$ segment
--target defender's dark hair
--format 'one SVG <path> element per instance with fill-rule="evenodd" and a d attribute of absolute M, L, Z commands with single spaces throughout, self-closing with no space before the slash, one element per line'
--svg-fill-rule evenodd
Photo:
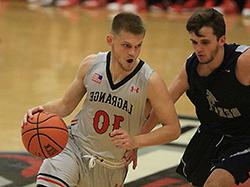
<path fill-rule="evenodd" d="M 136 35 L 145 34 L 146 31 L 142 20 L 138 15 L 131 13 L 127 12 L 123 12 L 118 14 L 113 18 L 112 27 L 112 32 L 116 33 L 114 34 L 119 34 L 121 30 L 128 32 L 129 32 Z"/>
<path fill-rule="evenodd" d="M 218 40 L 221 36 L 225 35 L 226 29 L 224 18 L 222 14 L 216 10 L 212 8 L 200 8 L 202 9 L 197 9 L 193 14 L 188 20 L 186 26 L 187 31 L 189 32 L 193 32 L 198 36 L 200 36 L 199 32 L 201 28 L 205 26 L 210 27 L 212 28 L 214 33 L 217 37 Z"/>

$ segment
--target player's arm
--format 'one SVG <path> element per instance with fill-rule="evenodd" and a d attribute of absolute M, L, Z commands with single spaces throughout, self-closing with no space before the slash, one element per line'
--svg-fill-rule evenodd
<path fill-rule="evenodd" d="M 185 63 L 182 69 L 177 75 L 170 85 L 168 90 L 169 90 L 170 95 L 174 103 L 176 103 L 176 101 L 180 98 L 183 93 L 187 91 L 189 87 L 187 75 L 185 65 Z"/>
<path fill-rule="evenodd" d="M 182 69 L 178 75 L 175 78 L 170 85 L 168 91 L 169 89 L 169 93 L 174 103 L 178 100 L 183 93 L 187 90 L 189 86 L 188 85 L 187 76 L 185 68 L 185 64 Z M 149 117 L 145 123 L 142 130 L 142 133 L 147 133 L 151 131 L 159 122 L 159 119 L 158 119 L 154 110 L 155 109 L 152 109 Z"/>
<path fill-rule="evenodd" d="M 154 72 L 150 78 L 148 85 L 147 92 L 147 96 L 150 103 L 155 112 L 156 116 L 158 120 L 163 126 L 157 129 L 146 134 L 143 134 L 132 137 L 125 131 L 121 129 L 116 130 L 111 133 L 112 138 L 111 139 L 116 146 L 121 147 L 125 149 L 130 149 L 147 146 L 163 144 L 174 140 L 178 138 L 180 134 L 180 126 L 178 118 L 175 110 L 174 105 L 166 86 L 164 82 L 158 74 L 157 72 Z"/>
<path fill-rule="evenodd" d="M 79 67 L 75 76 L 73 80 L 66 90 L 64 94 L 61 98 L 51 101 L 43 105 L 37 106 L 30 109 L 28 111 L 24 117 L 24 123 L 26 122 L 28 117 L 32 117 L 36 112 L 43 111 L 43 110 L 48 112 L 55 113 L 63 117 L 64 117 L 70 114 L 76 107 L 83 97 L 86 92 L 86 89 L 84 85 L 83 80 L 85 76 L 88 69 L 89 65 L 93 60 L 95 57 L 95 55 L 91 55 L 87 57 L 86 57 L 79 66 Z"/>
<path fill-rule="evenodd" d="M 146 134 L 138 135 L 140 136 L 135 137 L 139 147 L 162 144 L 170 142 L 178 138 L 180 134 L 180 126 L 178 118 L 171 98 L 165 83 L 164 82 L 157 72 L 154 72 L 150 79 L 147 90 L 148 92 L 148 98 L 156 117 L 158 120 L 153 123 L 153 127 L 154 126 L 158 123 L 162 123 L 162 127 L 161 127 Z M 144 134 L 147 129 L 146 123 L 144 126 Z"/>
<path fill-rule="evenodd" d="M 50 112 L 55 113 L 63 117 L 64 117 L 68 115 L 73 111 L 80 101 L 84 95 L 86 91 L 86 88 L 84 87 L 83 80 L 85 76 L 88 65 L 88 61 L 89 59 L 87 58 L 81 63 L 73 80 L 66 90 L 64 94 L 61 98 L 51 101 L 43 105 L 44 110 Z"/>
<path fill-rule="evenodd" d="M 242 54 L 241 55 L 238 60 L 236 68 L 236 76 L 240 83 L 241 82 L 243 85 L 248 86 L 250 85 L 250 49 L 249 49 Z"/>

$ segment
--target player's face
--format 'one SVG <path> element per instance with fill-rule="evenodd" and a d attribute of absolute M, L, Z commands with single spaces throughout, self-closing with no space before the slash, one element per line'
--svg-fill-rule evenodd
<path fill-rule="evenodd" d="M 122 31 L 118 34 L 112 34 L 110 40 L 112 40 L 112 41 L 108 43 L 111 45 L 112 51 L 112 55 L 114 63 L 118 63 L 121 68 L 125 71 L 128 72 L 132 70 L 134 68 L 138 61 L 138 57 L 141 51 L 142 43 L 144 38 L 144 34 L 139 35 L 135 35 L 131 33 L 123 31 Z"/>
<path fill-rule="evenodd" d="M 216 35 L 214 35 L 213 30 L 211 27 L 202 27 L 199 32 L 199 36 L 197 36 L 194 32 L 190 32 L 190 39 L 195 53 L 198 59 L 200 64 L 207 64 L 211 62 L 217 57 L 219 49 L 222 48 L 225 42 L 225 36 L 221 36 L 218 40 Z"/>

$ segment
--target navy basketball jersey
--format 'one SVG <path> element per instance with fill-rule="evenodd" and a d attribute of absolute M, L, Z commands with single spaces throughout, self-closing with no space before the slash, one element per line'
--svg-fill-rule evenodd
<path fill-rule="evenodd" d="M 96 61 L 92 63 L 84 79 L 84 84 L 87 90 L 86 97 L 81 110 L 76 117 L 78 124 L 72 127 L 72 132 L 79 141 L 82 148 L 92 154 L 108 158 L 120 160 L 124 154 L 124 150 L 116 147 L 111 142 L 109 134 L 115 129 L 121 128 L 127 131 L 131 135 L 135 135 L 139 133 L 146 118 L 145 113 L 145 107 L 147 99 L 146 92 L 148 81 L 153 71 L 149 66 L 141 60 L 132 72 L 118 83 L 113 83 L 110 68 L 110 63 L 111 52 L 105 52 L 103 53 L 98 53 L 97 56 Z"/>
<path fill-rule="evenodd" d="M 243 133 L 250 134 L 250 86 L 244 86 L 237 80 L 235 72 L 237 61 L 240 55 L 250 47 L 233 44 L 229 45 L 225 44 L 224 48 L 225 50 L 224 59 L 221 65 L 214 71 L 206 77 L 198 75 L 197 70 L 198 60 L 195 54 L 188 58 L 186 64 L 186 69 L 188 77 L 189 88 L 186 93 L 189 98 L 195 106 L 197 116 L 201 122 L 201 124 L 208 125 L 209 129 L 215 129 L 218 131 L 222 130 L 223 132 L 231 134 Z"/>

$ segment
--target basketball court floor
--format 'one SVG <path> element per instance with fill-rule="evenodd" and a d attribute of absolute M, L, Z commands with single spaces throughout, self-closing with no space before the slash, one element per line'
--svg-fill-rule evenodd
<path fill-rule="evenodd" d="M 73 7 L 68 9 L 32 7 L 22 0 L 0 0 L 0 82 L 1 86 L 0 99 L 0 187 L 33 187 L 36 173 L 42 161 L 27 154 L 21 142 L 20 125 L 23 116 L 28 108 L 43 103 L 61 96 L 68 85 L 72 80 L 76 70 L 82 59 L 89 54 L 109 50 L 105 37 L 109 30 L 112 16 L 116 13 L 104 9 L 98 10 L 86 10 L 79 7 Z M 144 148 L 139 150 L 138 167 L 134 170 L 130 169 L 125 186 L 138 187 L 187 186 L 186 182 L 175 173 L 175 169 L 187 144 L 199 123 L 195 119 L 194 109 L 184 95 L 175 106 L 180 117 L 182 128 L 182 135 L 178 140 L 166 145 Z M 140 13 L 147 27 L 147 34 L 143 46 L 141 57 L 161 74 L 168 85 L 184 63 L 186 58 L 192 51 L 185 27 L 185 22 L 190 13 L 179 14 L 171 13 Z M 242 44 L 250 44 L 250 18 L 244 18 L 239 15 L 226 15 L 226 21 L 228 26 L 227 35 L 228 42 L 236 42 Z M 75 112 L 64 120 L 68 123 L 76 113 Z M 250 186 L 250 182 L 241 186 Z"/>

